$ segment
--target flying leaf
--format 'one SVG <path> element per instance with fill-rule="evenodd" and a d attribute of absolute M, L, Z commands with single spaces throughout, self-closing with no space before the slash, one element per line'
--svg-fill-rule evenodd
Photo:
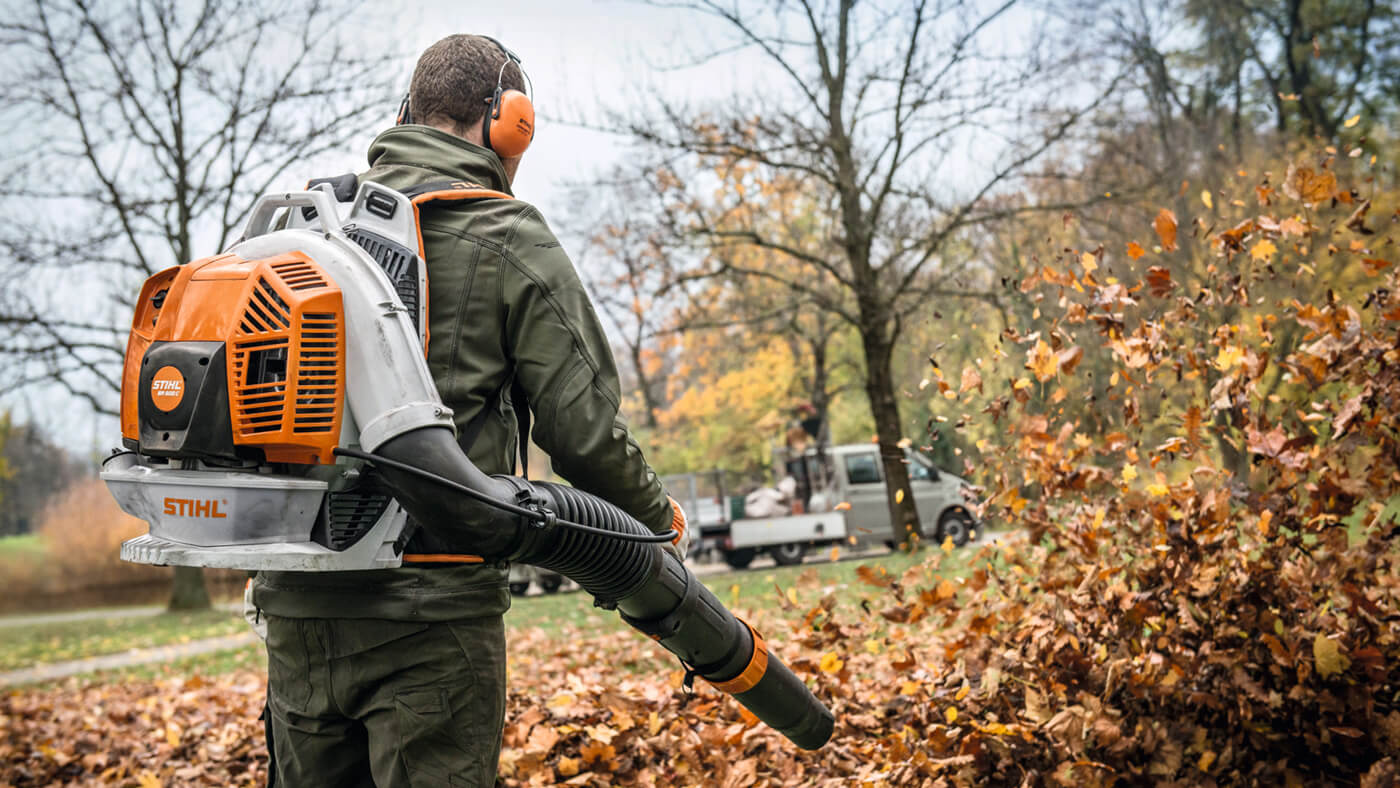
<path fill-rule="evenodd" d="M 1349 118 L 1344 122 L 1343 127 L 1348 129 L 1356 126 L 1359 122 L 1361 118 L 1360 113 Z"/>
<path fill-rule="evenodd" d="M 1276 247 L 1270 240 L 1264 239 L 1258 242 L 1252 247 L 1250 253 L 1253 260 L 1266 261 L 1270 260 L 1277 251 Z"/>
<path fill-rule="evenodd" d="M 1032 371 L 1038 381 L 1043 383 L 1054 377 L 1058 369 L 1059 362 L 1058 357 L 1044 340 L 1037 340 L 1036 344 L 1033 349 L 1029 352 L 1026 367 Z"/>
<path fill-rule="evenodd" d="M 934 597 L 936 601 L 941 602 L 952 599 L 956 596 L 957 586 L 946 578 L 941 580 L 934 590 Z"/>
<path fill-rule="evenodd" d="M 889 587 L 893 582 L 893 578 L 886 573 L 882 568 L 878 571 L 867 565 L 860 565 L 856 571 L 857 575 L 860 580 L 870 585 L 880 587 Z"/>
<path fill-rule="evenodd" d="M 1369 258 L 1363 258 L 1362 263 L 1363 268 L 1371 275 L 1378 275 L 1393 264 L 1390 261 L 1385 259 L 1367 257 Z"/>
<path fill-rule="evenodd" d="M 1313 640 L 1313 651 L 1316 668 L 1319 675 L 1325 678 L 1342 673 L 1349 664 L 1349 660 L 1340 653 L 1340 649 L 1335 641 L 1320 633 Z"/>
<path fill-rule="evenodd" d="M 1083 348 L 1077 345 L 1073 345 L 1062 350 L 1057 354 L 1059 371 L 1067 375 L 1072 374 L 1074 369 L 1076 368 L 1083 357 Z"/>
<path fill-rule="evenodd" d="M 1153 227 L 1160 240 L 1162 248 L 1166 251 L 1174 251 L 1177 247 L 1176 241 L 1178 224 L 1174 213 L 1163 207 L 1153 222 Z"/>
<path fill-rule="evenodd" d="M 1171 273 L 1165 267 L 1153 266 L 1147 270 L 1146 278 L 1150 293 L 1159 298 L 1168 296 L 1173 288 Z"/>
<path fill-rule="evenodd" d="M 973 388 L 977 388 L 980 392 L 983 382 L 982 377 L 975 367 L 971 366 L 966 366 L 961 373 L 961 380 L 958 392 L 960 396 Z"/>
<path fill-rule="evenodd" d="M 1241 364 L 1244 358 L 1244 349 L 1237 345 L 1227 345 L 1220 348 L 1214 363 L 1215 367 L 1222 372 L 1228 371 Z"/>
<path fill-rule="evenodd" d="M 1203 190 L 1200 194 L 1200 199 L 1207 209 L 1213 209 L 1213 199 L 1211 193 L 1207 190 Z"/>
<path fill-rule="evenodd" d="M 1129 242 L 1126 248 L 1126 252 L 1131 259 L 1135 261 L 1144 256 L 1147 252 L 1136 242 Z"/>
<path fill-rule="evenodd" d="M 1283 187 L 1285 193 L 1291 198 L 1310 205 L 1330 199 L 1337 193 L 1337 182 L 1335 174 L 1328 170 L 1317 171 L 1310 167 L 1290 165 Z"/>
<path fill-rule="evenodd" d="M 838 655 L 833 652 L 827 652 L 821 658 L 819 666 L 820 670 L 826 673 L 831 674 L 839 673 L 846 663 Z"/>

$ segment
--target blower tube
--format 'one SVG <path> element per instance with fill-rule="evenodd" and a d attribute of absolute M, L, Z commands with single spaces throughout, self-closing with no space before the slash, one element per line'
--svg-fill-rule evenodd
<path fill-rule="evenodd" d="M 378 446 L 374 453 L 420 472 L 381 463 L 377 467 L 400 503 L 416 521 L 434 526 L 436 536 L 464 552 L 522 562 L 560 573 L 576 582 L 604 607 L 616 607 L 624 621 L 674 654 L 694 673 L 735 698 L 755 716 L 805 750 L 817 750 L 831 738 L 835 717 L 772 652 L 759 634 L 733 614 L 678 560 L 656 544 L 632 541 L 560 526 L 555 517 L 614 533 L 647 536 L 653 532 L 612 504 L 575 488 L 505 476 L 488 476 L 469 462 L 446 427 L 430 426 L 404 433 Z M 508 503 L 550 513 L 541 522 L 496 509 L 429 476 L 434 476 Z"/>

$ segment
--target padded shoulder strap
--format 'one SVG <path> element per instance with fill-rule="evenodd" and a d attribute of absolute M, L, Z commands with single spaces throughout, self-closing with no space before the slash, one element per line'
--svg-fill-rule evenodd
<path fill-rule="evenodd" d="M 478 413 L 461 431 L 458 442 L 464 453 L 469 452 L 483 428 L 487 418 L 509 390 L 516 415 L 519 435 L 520 459 L 522 475 L 529 473 L 527 465 L 530 415 L 525 393 L 512 370 L 500 383 Z M 432 201 L 462 201 L 484 199 L 515 199 L 512 195 L 465 181 L 440 180 L 427 182 L 402 191 L 414 206 L 415 222 L 419 224 L 418 239 L 420 256 L 426 258 L 421 229 L 421 206 Z"/>
<path fill-rule="evenodd" d="M 465 181 L 440 180 L 427 182 L 402 191 L 415 205 L 434 200 L 461 200 L 494 198 L 495 199 L 514 199 L 511 195 L 473 183 Z"/>
<path fill-rule="evenodd" d="M 418 227 L 418 245 L 419 257 L 427 258 L 422 236 L 421 221 L 421 206 L 429 202 L 436 201 L 461 201 L 483 199 L 514 199 L 511 195 L 464 181 L 441 180 L 427 182 L 400 192 L 408 198 L 413 206 L 415 223 Z"/>

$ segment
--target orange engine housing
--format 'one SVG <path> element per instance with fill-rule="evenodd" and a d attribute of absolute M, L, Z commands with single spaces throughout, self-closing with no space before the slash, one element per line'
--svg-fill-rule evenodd
<path fill-rule="evenodd" d="M 142 375 L 148 352 L 159 343 L 222 342 L 232 443 L 243 455 L 256 448 L 269 463 L 330 464 L 340 436 L 345 394 L 345 322 L 341 292 L 320 266 L 302 253 L 292 252 L 250 261 L 231 254 L 209 257 L 162 271 L 146 280 L 137 303 L 124 359 L 121 415 L 122 435 L 130 444 L 140 440 L 142 419 Z M 192 395 L 180 384 L 161 382 L 162 411 L 179 406 L 180 398 Z M 252 362 L 260 354 L 275 354 L 279 369 L 272 375 Z"/>

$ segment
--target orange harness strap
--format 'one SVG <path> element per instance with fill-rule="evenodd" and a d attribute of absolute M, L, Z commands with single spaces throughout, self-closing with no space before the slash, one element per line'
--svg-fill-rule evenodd
<path fill-rule="evenodd" d="M 405 554 L 401 557 L 404 564 L 413 563 L 436 564 L 447 563 L 474 564 L 484 563 L 484 558 L 479 556 L 462 554 Z"/>
<path fill-rule="evenodd" d="M 511 195 L 465 182 L 423 184 L 429 190 L 418 193 L 411 189 L 408 193 L 413 209 L 419 256 L 423 258 L 426 266 L 426 256 L 421 227 L 421 208 L 424 204 L 435 201 L 461 201 L 483 199 L 514 199 Z M 404 564 L 484 564 L 484 557 L 462 554 L 406 554 L 401 557 Z M 424 310 L 425 356 L 427 352 L 427 292 L 423 294 Z M 427 278 L 425 269 L 424 275 L 425 283 Z"/>
<path fill-rule="evenodd" d="M 461 201 L 481 199 L 514 199 L 511 195 L 465 182 L 425 184 L 417 188 L 429 190 L 420 192 L 416 189 L 406 191 L 413 207 L 415 228 L 417 234 L 418 254 L 424 261 L 424 280 L 427 284 L 426 257 L 421 225 L 421 208 L 424 204 L 435 201 Z M 426 358 L 430 334 L 428 323 L 428 295 L 426 291 L 423 295 L 424 331 L 424 350 Z"/>

